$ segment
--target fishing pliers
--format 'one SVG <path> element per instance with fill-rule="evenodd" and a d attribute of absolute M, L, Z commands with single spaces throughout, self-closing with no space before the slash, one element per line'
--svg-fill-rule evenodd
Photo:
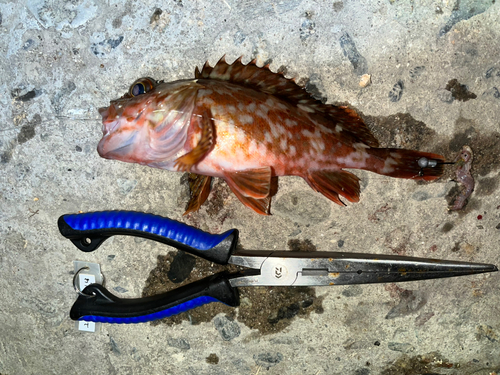
<path fill-rule="evenodd" d="M 107 238 L 116 235 L 132 235 L 158 241 L 218 264 L 232 264 L 244 267 L 243 271 L 233 274 L 219 273 L 168 292 L 150 297 L 134 299 L 119 298 L 99 284 L 91 284 L 81 291 L 70 312 L 71 319 L 77 320 L 112 323 L 134 323 L 145 322 L 172 316 L 211 302 L 221 302 L 234 307 L 239 305 L 238 286 L 321 286 L 399 282 L 467 275 L 498 271 L 496 265 L 388 255 L 341 252 L 250 251 L 236 251 L 239 230 L 233 229 L 220 234 L 210 234 L 182 223 L 158 215 L 129 211 L 103 211 L 87 213 L 62 215 L 59 219 L 58 224 L 61 234 L 72 241 L 75 246 L 85 252 L 95 251 Z"/>

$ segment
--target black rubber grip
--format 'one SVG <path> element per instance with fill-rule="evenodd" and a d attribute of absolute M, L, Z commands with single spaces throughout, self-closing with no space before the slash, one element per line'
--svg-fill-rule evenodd
<path fill-rule="evenodd" d="M 115 296 L 101 285 L 95 284 L 87 286 L 74 304 L 70 312 L 71 319 L 76 320 L 110 323 L 138 323 L 151 321 L 168 317 L 187 311 L 211 302 L 221 302 L 227 305 L 235 307 L 239 305 L 239 295 L 237 289 L 231 286 L 226 273 L 220 273 L 165 293 L 149 297 L 133 299 L 123 299 Z"/>

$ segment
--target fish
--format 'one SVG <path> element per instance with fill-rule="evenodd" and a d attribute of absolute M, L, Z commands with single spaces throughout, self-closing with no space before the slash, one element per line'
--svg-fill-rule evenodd
<path fill-rule="evenodd" d="M 149 77 L 141 78 L 132 83 L 127 93 L 99 110 L 102 120 L 103 135 L 96 149 L 101 157 L 177 172 L 190 172 L 191 195 L 185 214 L 197 211 L 209 196 L 212 177 L 223 178 L 231 190 L 244 205 L 261 215 L 269 215 L 272 191 L 271 184 L 280 176 L 298 176 L 303 178 L 312 189 L 339 205 L 345 205 L 341 197 L 350 202 L 358 202 L 360 198 L 359 177 L 344 169 L 361 169 L 387 176 L 416 180 L 433 181 L 443 174 L 443 156 L 434 153 L 392 148 L 379 148 L 379 143 L 357 112 L 353 108 L 324 103 L 316 99 L 294 80 L 270 70 L 269 64 L 259 67 L 255 59 L 246 64 L 242 63 L 242 56 L 229 65 L 224 56 L 212 67 L 207 61 L 200 71 L 196 66 L 194 79 L 185 79 L 171 82 L 157 81 Z M 433 162 L 421 164 L 419 159 Z"/>

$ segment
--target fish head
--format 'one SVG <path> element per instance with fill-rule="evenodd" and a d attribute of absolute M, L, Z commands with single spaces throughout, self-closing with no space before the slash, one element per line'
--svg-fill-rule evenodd
<path fill-rule="evenodd" d="M 105 107 L 98 110 L 102 118 L 102 126 L 103 136 L 98 145 L 97 150 L 100 156 L 104 158 L 142 164 L 149 164 L 175 156 L 183 146 L 185 141 L 184 130 L 189 122 L 193 105 L 189 106 L 189 97 L 186 93 L 186 83 L 181 81 L 170 83 L 159 82 L 149 78 L 141 78 L 132 84 L 127 94 L 118 99 L 111 101 L 109 107 Z"/>

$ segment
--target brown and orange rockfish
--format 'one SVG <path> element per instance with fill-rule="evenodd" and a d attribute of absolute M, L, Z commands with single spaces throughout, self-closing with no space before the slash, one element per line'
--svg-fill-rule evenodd
<path fill-rule="evenodd" d="M 97 148 L 101 157 L 146 165 L 152 167 L 195 174 L 192 186 L 192 196 L 185 213 L 197 210 L 209 195 L 211 176 L 223 178 L 242 203 L 260 214 L 269 214 L 272 177 L 290 175 L 303 177 L 312 188 L 338 204 L 342 204 L 339 195 L 351 202 L 359 201 L 360 188 L 358 177 L 343 168 L 362 169 L 393 177 L 431 181 L 443 175 L 442 155 L 408 150 L 378 147 L 378 142 L 354 110 L 341 106 L 327 105 L 315 99 L 293 80 L 285 78 L 282 74 L 270 72 L 268 65 L 259 68 L 254 60 L 245 66 L 239 59 L 229 66 L 223 58 L 213 67 L 206 63 L 201 71 L 195 69 L 195 79 L 181 80 L 168 83 L 145 77 L 133 83 L 128 93 L 119 99 L 111 101 L 109 107 L 99 109 L 103 124 L 103 136 Z"/>

